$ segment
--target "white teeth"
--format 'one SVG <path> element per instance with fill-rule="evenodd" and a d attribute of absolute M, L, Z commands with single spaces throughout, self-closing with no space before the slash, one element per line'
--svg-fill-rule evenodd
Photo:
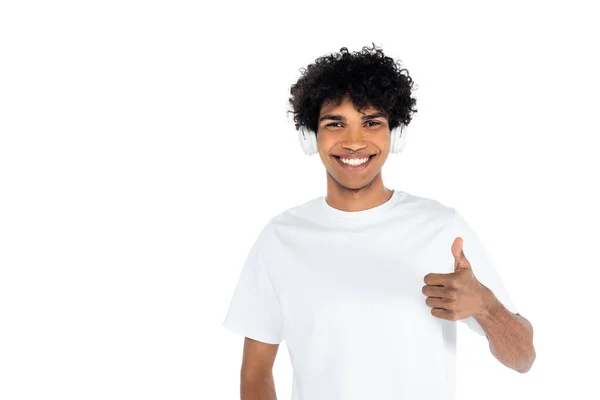
<path fill-rule="evenodd" d="M 340 158 L 340 160 L 344 163 L 349 165 L 356 166 L 361 165 L 365 163 L 369 160 L 369 158 L 359 159 L 348 159 Z"/>

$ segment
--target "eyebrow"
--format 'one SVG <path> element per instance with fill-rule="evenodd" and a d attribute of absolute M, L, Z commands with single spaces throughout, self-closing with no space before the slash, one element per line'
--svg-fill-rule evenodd
<path fill-rule="evenodd" d="M 341 115 L 337 115 L 327 114 L 318 119 L 320 123 L 322 120 L 329 119 L 337 121 L 346 121 L 345 117 Z M 384 116 L 384 114 L 380 112 L 374 114 L 366 115 L 361 117 L 361 120 L 366 120 L 382 117 Z"/>

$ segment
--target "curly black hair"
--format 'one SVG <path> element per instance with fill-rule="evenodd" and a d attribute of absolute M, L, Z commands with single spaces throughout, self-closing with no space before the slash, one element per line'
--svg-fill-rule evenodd
<path fill-rule="evenodd" d="M 339 104 L 345 96 L 349 96 L 351 101 L 359 112 L 365 107 L 371 106 L 381 112 L 387 117 L 390 130 L 401 124 L 408 125 L 417 109 L 413 108 L 416 104 L 416 99 L 411 97 L 413 82 L 406 69 L 400 69 L 400 63 L 384 55 L 382 50 L 372 42 L 374 48 L 363 47 L 361 52 L 350 53 L 346 47 L 342 47 L 339 52 L 317 58 L 314 63 L 300 69 L 302 76 L 291 86 L 289 102 L 292 106 L 292 110 L 288 111 L 294 113 L 294 120 L 296 129 L 303 125 L 316 132 L 318 128 L 318 117 L 323 104 L 331 102 Z"/>

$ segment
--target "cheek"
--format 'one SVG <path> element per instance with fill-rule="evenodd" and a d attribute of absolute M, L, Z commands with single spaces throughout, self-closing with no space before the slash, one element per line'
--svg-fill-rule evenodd
<path fill-rule="evenodd" d="M 319 151 L 324 155 L 322 156 L 328 156 L 332 153 L 332 149 L 334 149 L 336 144 L 336 142 L 330 139 L 318 139 L 318 135 L 317 137 L 317 147 Z"/>
<path fill-rule="evenodd" d="M 390 148 L 391 141 L 391 137 L 389 133 L 385 133 L 385 135 L 382 135 L 381 140 L 379 140 L 377 141 L 377 145 L 382 151 L 386 150 Z"/>
<path fill-rule="evenodd" d="M 323 134 L 317 134 L 317 142 L 318 146 L 328 150 L 335 144 L 335 141 Z"/>

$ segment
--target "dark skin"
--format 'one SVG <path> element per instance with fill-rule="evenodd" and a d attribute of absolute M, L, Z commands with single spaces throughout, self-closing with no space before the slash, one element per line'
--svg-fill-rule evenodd
<path fill-rule="evenodd" d="M 319 155 L 326 169 L 327 191 L 326 200 L 328 204 L 335 208 L 346 211 L 359 211 L 375 207 L 390 200 L 393 191 L 384 186 L 381 169 L 387 159 L 390 148 L 390 130 L 386 116 L 373 117 L 379 114 L 379 110 L 369 107 L 359 112 L 347 97 L 338 105 L 332 102 L 323 104 L 320 112 L 317 139 Z M 374 158 L 369 161 L 368 167 L 361 171 L 348 171 L 341 166 L 335 155 L 357 156 L 350 152 L 357 152 L 358 156 L 375 154 Z"/>
<path fill-rule="evenodd" d="M 272 370 L 279 347 L 279 344 L 273 344 L 257 341 L 250 338 L 246 337 L 244 342 L 243 356 L 240 377 L 240 395 L 241 400 L 277 400 L 274 381 Z"/>
<path fill-rule="evenodd" d="M 375 207 L 388 201 L 394 192 L 384 186 L 381 171 L 390 150 L 390 130 L 387 118 L 376 109 L 368 107 L 358 112 L 348 97 L 338 104 L 331 102 L 323 104 L 320 111 L 317 135 L 318 153 L 326 169 L 327 187 L 326 202 L 333 207 L 345 211 L 360 211 Z M 474 316 L 484 330 L 492 353 L 502 364 L 523 373 L 529 370 L 535 358 L 533 343 L 533 327 L 522 315 L 510 313 L 498 300 L 491 291 L 477 280 L 462 249 L 462 238 L 456 238 L 450 247 L 455 259 L 455 272 L 448 274 L 427 274 L 424 278 L 425 285 L 422 289 L 426 304 L 432 307 L 432 315 L 438 318 L 455 320 Z M 241 400 L 276 400 L 272 371 L 279 345 L 261 342 L 245 337 L 241 379 Z M 354 156 L 351 150 L 359 155 L 374 155 L 366 168 L 360 171 L 347 171 L 336 157 L 341 155 Z"/>
<path fill-rule="evenodd" d="M 431 313 L 436 317 L 447 320 L 454 321 L 467 318 L 473 316 L 479 323 L 485 332 L 492 353 L 502 364 L 519 372 L 526 373 L 531 368 L 536 356 L 533 344 L 533 328 L 530 322 L 518 313 L 514 314 L 509 311 L 500 303 L 491 290 L 478 281 L 468 260 L 463 250 L 463 238 L 457 237 L 452 244 L 451 251 L 455 260 L 454 272 L 446 274 L 436 273 L 427 274 L 424 278 L 426 285 L 422 287 L 422 292 L 426 297 L 426 304 L 432 308 Z"/>

